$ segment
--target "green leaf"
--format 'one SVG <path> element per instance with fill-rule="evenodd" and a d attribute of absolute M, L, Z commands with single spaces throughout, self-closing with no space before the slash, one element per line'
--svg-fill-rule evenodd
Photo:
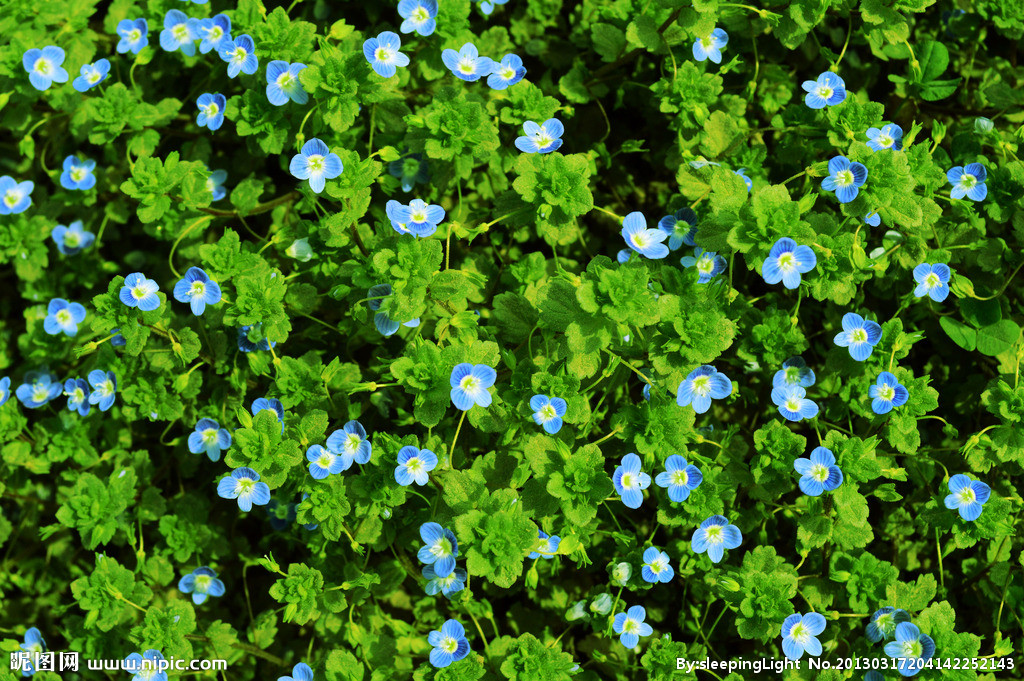
<path fill-rule="evenodd" d="M 949 317 L 940 317 L 940 325 L 953 342 L 964 350 L 971 351 L 975 350 L 977 344 L 978 332 L 970 327 Z"/>
<path fill-rule="evenodd" d="M 1012 349 L 1020 338 L 1021 328 L 1013 321 L 1006 319 L 982 328 L 977 333 L 977 350 L 983 354 L 994 357 Z"/>

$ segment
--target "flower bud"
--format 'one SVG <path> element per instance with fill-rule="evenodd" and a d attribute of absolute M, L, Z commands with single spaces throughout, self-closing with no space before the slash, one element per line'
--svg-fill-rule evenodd
<path fill-rule="evenodd" d="M 621 562 L 612 570 L 612 576 L 615 582 L 620 585 L 625 585 L 631 577 L 632 571 L 631 565 L 625 562 Z"/>
<path fill-rule="evenodd" d="M 611 610 L 613 602 L 610 593 L 603 593 L 590 603 L 590 610 L 601 615 L 607 615 Z"/>
<path fill-rule="evenodd" d="M 302 262 L 308 262 L 313 256 L 313 251 L 308 242 L 308 238 L 303 238 L 294 241 L 286 250 L 286 255 Z"/>

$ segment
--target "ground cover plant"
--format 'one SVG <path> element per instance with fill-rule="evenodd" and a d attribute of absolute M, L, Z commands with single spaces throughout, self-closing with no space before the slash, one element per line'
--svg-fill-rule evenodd
<path fill-rule="evenodd" d="M 1024 229 L 1022 5 L 1014 0 L 791 0 L 751 5 L 713 0 L 404 0 L 400 2 L 108 0 L 4 0 L 0 9 L 0 267 L 0 643 L 14 679 L 217 677 L 218 672 L 142 669 L 169 659 L 227 659 L 221 679 L 375 680 L 748 679 L 754 671 L 693 667 L 702 661 L 799 660 L 802 667 L 768 674 L 787 679 L 1022 679 L 1022 543 Z M 121 671 L 47 671 L 44 651 L 125 661 Z"/>

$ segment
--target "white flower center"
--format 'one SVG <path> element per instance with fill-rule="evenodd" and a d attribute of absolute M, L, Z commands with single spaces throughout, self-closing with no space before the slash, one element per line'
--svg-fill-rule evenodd
<path fill-rule="evenodd" d="M 323 453 L 317 460 L 317 465 L 325 469 L 331 465 L 333 457 L 328 453 Z"/>
<path fill-rule="evenodd" d="M 214 117 L 218 114 L 219 110 L 218 106 L 215 102 L 211 102 L 211 103 L 204 107 L 203 108 L 203 112 L 209 117 Z"/>
<path fill-rule="evenodd" d="M 410 473 L 415 473 L 422 469 L 423 465 L 419 457 L 412 457 L 407 461 L 405 465 L 407 469 Z"/>
<path fill-rule="evenodd" d="M 640 629 L 640 623 L 635 620 L 627 617 L 623 625 L 623 632 L 633 634 L 638 634 Z"/>
<path fill-rule="evenodd" d="M 927 288 L 933 288 L 937 287 L 941 285 L 941 281 L 938 275 L 933 272 L 925 276 L 924 282 Z"/>
<path fill-rule="evenodd" d="M 419 211 L 411 214 L 411 221 L 418 223 L 424 222 L 428 219 L 424 211 Z"/>
<path fill-rule="evenodd" d="M 707 528 L 705 532 L 706 540 L 709 544 L 719 544 L 723 542 L 724 538 L 721 525 L 712 525 Z"/>
<path fill-rule="evenodd" d="M 85 397 L 84 391 L 80 387 L 76 387 L 71 394 L 71 398 L 74 403 L 79 404 L 84 401 Z"/>
<path fill-rule="evenodd" d="M 294 78 L 291 73 L 286 71 L 279 76 L 277 80 L 277 84 L 283 89 L 287 89 L 291 87 L 294 83 Z"/>
<path fill-rule="evenodd" d="M 242 478 L 237 480 L 237 489 L 240 495 L 249 495 L 252 491 L 255 481 L 249 478 Z"/>
<path fill-rule="evenodd" d="M 476 392 L 479 388 L 479 382 L 473 375 L 466 375 L 460 382 L 460 387 L 464 392 L 469 393 Z"/>
<path fill-rule="evenodd" d="M 77 183 L 83 180 L 86 175 L 86 170 L 81 167 L 72 167 L 70 174 L 73 181 Z"/>
<path fill-rule="evenodd" d="M 923 653 L 923 647 L 919 640 L 915 640 L 911 641 L 906 641 L 902 642 L 903 653 L 902 657 L 911 658 L 920 658 Z"/>
<path fill-rule="evenodd" d="M 441 643 L 440 648 L 444 651 L 450 654 L 455 652 L 458 647 L 458 641 L 454 638 L 449 636 L 444 638 Z"/>
<path fill-rule="evenodd" d="M 959 495 L 962 503 L 967 504 L 971 503 L 976 501 L 976 496 L 973 489 L 971 487 L 967 487 L 960 491 Z"/>
<path fill-rule="evenodd" d="M 884 148 L 887 148 L 893 145 L 894 141 L 892 137 L 884 134 L 880 134 L 876 139 L 877 143 Z"/>
<path fill-rule="evenodd" d="M 67 309 L 64 309 L 57 312 L 56 318 L 62 325 L 67 324 L 71 320 L 71 316 Z"/>
<path fill-rule="evenodd" d="M 510 66 L 504 66 L 501 70 L 499 75 L 505 80 L 510 80 L 515 77 L 516 71 Z"/>
<path fill-rule="evenodd" d="M 22 199 L 22 195 L 19 191 L 15 190 L 8 190 L 4 196 L 4 201 L 8 206 L 13 207 Z"/>
<path fill-rule="evenodd" d="M 133 29 L 128 32 L 128 40 L 131 42 L 137 42 L 141 39 L 142 35 L 140 29 Z"/>
<path fill-rule="evenodd" d="M 223 34 L 223 29 L 219 26 L 216 25 L 208 30 L 207 35 L 208 40 L 212 42 L 218 42 L 222 38 Z"/>
<path fill-rule="evenodd" d="M 442 557 L 451 554 L 452 550 L 452 546 L 450 541 L 446 536 L 436 542 L 430 549 L 431 554 L 437 557 Z"/>
<path fill-rule="evenodd" d="M 533 140 L 538 147 L 542 149 L 546 148 L 554 142 L 554 138 L 542 130 L 535 136 Z"/>
<path fill-rule="evenodd" d="M 546 422 L 551 420 L 557 417 L 557 414 L 553 406 L 549 404 L 541 408 L 538 412 L 542 421 Z"/>
<path fill-rule="evenodd" d="M 854 343 L 861 343 L 867 341 L 867 334 L 866 330 L 862 328 L 858 328 L 850 332 L 850 340 Z"/>
<path fill-rule="evenodd" d="M 203 296 L 205 292 L 205 283 L 201 281 L 194 281 L 188 294 L 192 297 Z"/>
<path fill-rule="evenodd" d="M 792 252 L 787 252 L 778 256 L 777 263 L 780 270 L 784 272 L 789 272 L 794 270 L 796 265 L 796 259 Z"/>
<path fill-rule="evenodd" d="M 826 466 L 819 464 L 814 464 L 811 469 L 810 476 L 820 483 L 826 481 L 829 475 L 829 470 Z"/>
<path fill-rule="evenodd" d="M 686 486 L 688 482 L 688 473 L 684 470 L 677 470 L 672 472 L 670 477 L 672 485 Z"/>
<path fill-rule="evenodd" d="M 232 56 L 232 60 L 237 64 L 241 64 L 247 58 L 248 54 L 246 50 L 242 47 L 237 46 L 233 52 Z"/>
<path fill-rule="evenodd" d="M 798 412 L 800 409 L 802 400 L 801 399 L 794 397 L 786 399 L 785 406 L 788 411 L 794 412 Z"/>
<path fill-rule="evenodd" d="M 839 186 L 847 186 L 854 183 L 854 177 L 852 171 L 848 170 L 841 170 L 835 174 L 835 183 Z"/>
<path fill-rule="evenodd" d="M 362 442 L 362 440 L 358 434 L 349 434 L 346 439 L 344 446 L 345 453 L 354 454 Z"/>
<path fill-rule="evenodd" d="M 696 263 L 696 269 L 702 274 L 710 274 L 714 268 L 714 261 L 710 256 L 704 255 Z"/>
<path fill-rule="evenodd" d="M 458 69 L 463 73 L 469 75 L 474 73 L 476 69 L 476 60 L 468 57 L 464 57 L 459 60 Z"/>
<path fill-rule="evenodd" d="M 96 390 L 101 396 L 108 396 L 114 393 L 115 389 L 113 384 L 111 380 L 106 380 L 97 387 Z"/>
<path fill-rule="evenodd" d="M 810 633 L 801 622 L 793 626 L 791 630 L 790 637 L 791 638 L 798 643 L 802 644 L 806 644 L 810 637 Z"/>
<path fill-rule="evenodd" d="M 33 401 L 38 402 L 43 402 L 48 399 L 49 393 L 47 386 L 43 385 L 38 385 L 33 388 Z"/>
<path fill-rule="evenodd" d="M 207 445 L 211 445 L 216 443 L 218 435 L 217 429 L 211 428 L 206 428 L 202 433 L 202 438 L 203 442 Z"/>
<path fill-rule="evenodd" d="M 148 292 L 146 288 L 142 285 L 138 285 L 133 288 L 131 292 L 133 296 L 136 300 L 140 300 L 146 297 Z"/>
<path fill-rule="evenodd" d="M 960 180 L 960 185 L 965 188 L 969 189 L 974 187 L 977 183 L 977 179 L 973 174 L 964 173 Z"/>
<path fill-rule="evenodd" d="M 395 55 L 392 49 L 384 47 L 379 47 L 375 52 L 375 59 L 380 62 L 387 64 L 393 60 Z"/>
<path fill-rule="evenodd" d="M 34 68 L 35 72 L 41 75 L 47 76 L 52 70 L 53 66 L 48 59 L 40 57 L 35 63 Z"/>
<path fill-rule="evenodd" d="M 182 23 L 175 26 L 172 30 L 172 34 L 179 43 L 183 43 L 189 40 L 189 32 L 186 24 Z"/>
<path fill-rule="evenodd" d="M 421 5 L 416 8 L 413 12 L 411 16 L 414 22 L 421 24 L 429 20 L 429 12 Z"/>
<path fill-rule="evenodd" d="M 205 593 L 208 589 L 212 580 L 208 575 L 200 575 L 195 578 L 194 587 L 195 585 L 195 591 L 199 593 Z"/>
<path fill-rule="evenodd" d="M 833 92 L 832 88 L 826 85 L 819 85 L 816 89 L 816 94 L 823 99 L 828 99 L 832 96 Z"/>
<path fill-rule="evenodd" d="M 704 397 L 708 395 L 711 389 L 710 382 L 710 378 L 707 376 L 700 376 L 692 380 L 692 391 L 699 396 Z"/>
<path fill-rule="evenodd" d="M 315 154 L 308 157 L 309 171 L 314 174 L 319 174 L 324 171 L 325 161 L 324 155 Z"/>
<path fill-rule="evenodd" d="M 630 489 L 636 486 L 636 482 L 635 482 L 631 473 L 624 473 L 621 478 L 621 484 L 624 489 Z"/>
<path fill-rule="evenodd" d="M 95 84 L 100 80 L 101 76 L 98 70 L 92 69 L 86 77 L 87 81 L 91 84 Z"/>
<path fill-rule="evenodd" d="M 888 385 L 882 385 L 879 390 L 879 397 L 886 401 L 892 401 L 895 395 L 895 390 L 892 386 Z"/>

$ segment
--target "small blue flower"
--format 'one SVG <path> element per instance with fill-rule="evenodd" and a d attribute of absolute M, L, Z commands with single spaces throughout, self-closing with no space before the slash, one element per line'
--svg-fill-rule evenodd
<path fill-rule="evenodd" d="M 668 457 L 665 462 L 665 471 L 656 476 L 655 483 L 662 488 L 667 488 L 670 501 L 679 502 L 685 501 L 693 490 L 700 486 L 703 480 L 703 474 L 695 465 L 691 464 L 681 455 L 673 454 Z"/>
<path fill-rule="evenodd" d="M 59 252 L 65 255 L 74 255 L 87 248 L 95 241 L 95 235 L 84 230 L 82 220 L 72 222 L 69 226 L 56 225 L 51 232 L 51 236 Z"/>
<path fill-rule="evenodd" d="M 530 407 L 533 412 L 533 418 L 537 424 L 543 426 L 544 430 L 550 434 L 558 433 L 563 424 L 562 417 L 566 414 L 567 404 L 565 400 L 558 397 L 550 398 L 545 395 L 534 395 L 530 401 Z"/>
<path fill-rule="evenodd" d="M 634 649 L 639 643 L 640 637 L 645 637 L 653 634 L 653 628 L 645 622 L 646 612 L 642 606 L 632 606 L 627 611 L 616 614 L 613 620 L 613 629 L 615 633 L 620 634 L 620 643 L 628 649 Z"/>
<path fill-rule="evenodd" d="M 465 629 L 459 622 L 453 619 L 448 619 L 442 625 L 440 630 L 431 631 L 428 635 L 428 643 L 434 647 L 430 652 L 429 657 L 430 663 L 437 668 L 443 668 L 466 657 L 470 651 L 470 647 L 465 635 Z"/>
<path fill-rule="evenodd" d="M 752 190 L 753 184 L 753 180 L 746 175 L 746 168 L 739 168 L 733 172 L 743 180 L 749 194 Z"/>
<path fill-rule="evenodd" d="M 651 385 L 648 383 L 643 386 L 642 392 L 642 396 L 645 401 L 649 401 L 651 393 Z"/>
<path fill-rule="evenodd" d="M 416 184 L 427 184 L 430 179 L 428 165 L 420 154 L 410 154 L 404 158 L 388 163 L 389 174 L 400 179 L 403 191 L 408 192 L 412 190 Z M 395 200 L 395 204 L 401 205 Z M 389 205 L 393 201 L 388 201 Z"/>
<path fill-rule="evenodd" d="M 895 639 L 884 646 L 885 653 L 891 657 L 898 659 L 898 670 L 901 675 L 907 677 L 916 675 L 924 666 L 915 660 L 928 660 L 934 656 L 936 647 L 933 639 L 926 635 L 922 634 L 917 626 L 909 622 L 901 622 L 896 626 Z"/>
<path fill-rule="evenodd" d="M 93 160 L 85 159 L 81 160 L 76 156 L 65 157 L 63 164 L 63 171 L 60 177 L 60 186 L 70 190 L 87 190 L 93 188 L 97 182 L 93 171 L 97 163 Z"/>
<path fill-rule="evenodd" d="M 505 5 L 509 0 L 481 0 L 480 5 L 480 9 L 483 14 L 489 16 L 493 11 L 497 5 Z"/>
<path fill-rule="evenodd" d="M 271 398 L 259 398 L 253 401 L 251 408 L 251 412 L 254 417 L 260 412 L 266 410 L 273 412 L 277 417 L 281 425 L 281 429 L 282 435 L 285 431 L 284 416 L 284 409 L 282 404 L 279 400 Z"/>
<path fill-rule="evenodd" d="M 945 497 L 944 504 L 947 509 L 956 509 L 964 520 L 973 522 L 981 515 L 984 503 L 990 498 L 991 490 L 987 484 L 972 479 L 966 474 L 956 474 L 949 479 L 948 484 L 950 494 Z"/>
<path fill-rule="evenodd" d="M 428 204 L 420 199 L 413 199 L 407 207 L 401 207 L 396 211 L 396 215 L 413 236 L 422 237 L 430 236 L 436 231 L 438 224 L 444 220 L 446 213 L 440 205 Z"/>
<path fill-rule="evenodd" d="M 86 316 L 86 310 L 81 304 L 72 302 L 56 297 L 49 302 L 46 317 L 43 324 L 45 332 L 50 335 L 56 335 L 63 332 L 66 336 L 72 337 L 77 334 L 79 324 L 83 322 Z"/>
<path fill-rule="evenodd" d="M 725 270 L 727 266 L 727 262 L 724 257 L 714 252 L 708 252 L 699 247 L 695 247 L 693 256 L 684 256 L 680 261 L 681 265 L 685 268 L 695 267 L 699 275 L 697 283 L 702 284 L 708 283 L 716 276 Z"/>
<path fill-rule="evenodd" d="M 24 377 L 24 382 L 16 389 L 15 393 L 19 401 L 27 408 L 37 408 L 56 398 L 61 394 L 63 386 L 55 377 L 44 370 L 27 372 Z"/>
<path fill-rule="evenodd" d="M 142 49 L 148 46 L 148 21 L 143 18 L 141 19 L 124 19 L 119 22 L 117 26 L 116 31 L 120 39 L 116 47 L 117 52 L 123 54 L 130 51 L 134 54 L 138 54 Z"/>
<path fill-rule="evenodd" d="M 828 163 L 829 176 L 823 179 L 821 186 L 825 191 L 834 191 L 840 203 L 848 203 L 854 200 L 859 192 L 859 188 L 865 184 L 868 176 L 868 170 L 862 163 L 852 162 L 844 156 L 832 157 Z"/>
<path fill-rule="evenodd" d="M 350 420 L 339 430 L 335 430 L 326 440 L 327 449 L 341 458 L 340 471 L 347 471 L 355 462 L 361 465 L 370 462 L 372 452 L 372 444 L 368 438 L 366 429 L 356 420 Z"/>
<path fill-rule="evenodd" d="M 338 155 L 330 151 L 327 145 L 321 140 L 317 138 L 312 138 L 303 145 L 300 153 L 293 156 L 290 162 L 289 169 L 290 173 L 299 180 L 309 180 L 309 186 L 317 195 L 323 191 L 327 179 L 333 179 L 341 175 L 344 169 L 342 161 Z"/>
<path fill-rule="evenodd" d="M 276 106 L 284 105 L 290 98 L 295 104 L 303 105 L 308 102 L 308 94 L 304 89 L 299 79 L 299 73 L 307 67 L 301 63 L 290 63 L 280 60 L 274 60 L 268 64 L 266 74 L 267 85 L 266 94 L 269 102 Z"/>
<path fill-rule="evenodd" d="M 820 74 L 815 81 L 804 81 L 801 88 L 808 93 L 805 98 L 805 104 L 812 109 L 821 109 L 839 104 L 845 100 L 847 93 L 843 79 L 833 72 L 827 71 Z"/>
<path fill-rule="evenodd" d="M 226 14 L 220 13 L 211 18 L 204 18 L 199 21 L 197 27 L 198 36 L 201 40 L 199 47 L 201 53 L 206 54 L 214 50 L 219 51 L 224 43 L 231 40 L 231 19 Z"/>
<path fill-rule="evenodd" d="M 805 652 L 811 656 L 820 656 L 822 652 L 822 647 L 820 642 L 816 637 L 824 631 L 826 626 L 826 619 L 819 613 L 812 612 L 804 615 L 796 613 L 787 617 L 782 624 L 781 635 L 783 639 L 782 646 L 785 656 L 793 661 L 801 658 Z"/>
<path fill-rule="evenodd" d="M 424 37 L 431 35 L 436 29 L 436 17 L 438 13 L 437 0 L 400 0 L 398 7 L 398 13 L 404 20 L 399 29 L 401 33 L 406 34 L 414 31 Z"/>
<path fill-rule="evenodd" d="M 445 577 L 438 577 L 433 565 L 426 565 L 422 570 L 422 576 L 429 581 L 425 586 L 425 590 L 428 595 L 435 595 L 440 592 L 446 599 L 450 599 L 452 594 L 464 589 L 468 578 L 468 573 L 464 569 L 456 567 L 453 572 Z"/>
<path fill-rule="evenodd" d="M 951 271 L 947 264 L 930 264 L 924 263 L 914 267 L 913 275 L 917 285 L 914 291 L 914 295 L 919 298 L 927 295 L 936 302 L 943 302 L 949 294 L 949 283 L 951 276 Z"/>
<path fill-rule="evenodd" d="M 236 78 L 240 72 L 250 75 L 255 73 L 258 67 L 258 59 L 255 53 L 255 46 L 251 36 L 244 34 L 235 39 L 225 38 L 218 49 L 218 53 L 222 60 L 228 63 L 227 71 L 229 78 Z"/>
<path fill-rule="evenodd" d="M 720 562 L 724 555 L 724 549 L 735 549 L 742 543 L 742 536 L 738 527 L 729 523 L 725 517 L 720 515 L 714 515 L 704 520 L 691 538 L 691 549 L 696 553 L 702 553 L 706 551 L 710 560 L 714 563 Z"/>
<path fill-rule="evenodd" d="M 526 121 L 523 126 L 525 136 L 516 137 L 515 146 L 524 153 L 549 153 L 555 151 L 561 147 L 563 142 L 560 138 L 564 132 L 564 126 L 558 119 L 550 118 L 540 124 L 533 121 Z"/>
<path fill-rule="evenodd" d="M 30 82 L 35 89 L 42 91 L 48 89 L 53 82 L 66 83 L 70 77 L 62 65 L 66 56 L 64 50 L 55 46 L 48 46 L 41 49 L 35 48 L 27 50 L 24 54 L 22 60 L 24 69 L 29 73 Z"/>
<path fill-rule="evenodd" d="M 295 521 L 297 514 L 297 505 L 293 503 L 281 504 L 275 499 L 271 499 L 265 509 L 270 524 L 273 530 L 278 531 L 285 529 L 290 524 Z"/>
<path fill-rule="evenodd" d="M 267 351 L 271 348 L 276 346 L 276 341 L 272 342 L 262 335 L 262 323 L 240 327 L 237 332 L 237 344 L 240 351 L 244 352 L 263 351 Z M 254 338 L 249 338 L 251 333 Z"/>
<path fill-rule="evenodd" d="M 907 388 L 900 384 L 894 375 L 888 371 L 884 371 L 878 377 L 875 385 L 869 387 L 869 396 L 872 400 L 871 406 L 874 414 L 886 414 L 896 407 L 902 406 L 909 400 L 909 393 Z"/>
<path fill-rule="evenodd" d="M 128 275 L 124 280 L 124 284 L 120 290 L 119 297 L 122 303 L 129 307 L 136 307 L 142 311 L 152 311 L 160 307 L 160 300 L 157 294 L 159 287 L 155 281 L 147 278 L 140 271 Z"/>
<path fill-rule="evenodd" d="M 504 90 L 522 80 L 526 73 L 526 71 L 521 58 L 514 54 L 507 54 L 499 61 L 493 61 L 492 69 L 487 79 L 488 86 L 496 90 Z"/>
<path fill-rule="evenodd" d="M 277 681 L 313 681 L 314 675 L 310 666 L 305 663 L 299 663 L 293 666 L 292 676 L 285 676 L 279 677 Z"/>
<path fill-rule="evenodd" d="M 194 430 L 188 437 L 188 447 L 190 452 L 196 454 L 205 452 L 210 460 L 215 462 L 219 460 L 222 452 L 230 447 L 232 440 L 230 432 L 224 428 L 220 428 L 217 421 L 207 418 L 201 418 L 196 424 Z"/>
<path fill-rule="evenodd" d="M 675 574 L 674 570 L 671 566 L 668 554 L 654 547 L 648 547 L 643 554 L 642 578 L 649 583 L 667 583 L 671 581 Z"/>
<path fill-rule="evenodd" d="M 910 615 L 904 610 L 895 608 L 891 606 L 885 606 L 874 612 L 866 629 L 866 637 L 874 643 L 894 637 L 897 626 L 901 623 L 911 621 Z"/>
<path fill-rule="evenodd" d="M 160 45 L 163 50 L 172 52 L 180 49 L 182 53 L 188 56 L 194 56 L 196 51 L 194 41 L 200 37 L 198 33 L 199 23 L 197 19 L 187 17 L 181 10 L 172 9 L 167 12 L 164 19 L 164 28 L 160 34 Z"/>
<path fill-rule="evenodd" d="M 791 238 L 785 237 L 778 240 L 772 247 L 761 268 L 762 276 L 767 284 L 778 284 L 781 280 L 787 289 L 794 289 L 798 287 L 801 281 L 801 275 L 814 269 L 816 265 L 816 256 L 814 252 L 809 246 L 799 245 Z"/>
<path fill-rule="evenodd" d="M 867 130 L 866 135 L 869 140 L 866 144 L 874 151 L 879 151 L 885 149 L 901 150 L 902 144 L 901 142 L 903 134 L 902 128 L 896 124 L 886 124 L 881 129 L 872 127 Z"/>
<path fill-rule="evenodd" d="M 106 59 L 100 59 L 92 64 L 85 64 L 80 69 L 80 76 L 74 79 L 72 84 L 75 90 L 80 92 L 84 92 L 96 86 L 108 77 L 110 68 L 110 62 Z"/>
<path fill-rule="evenodd" d="M 541 530 L 538 530 L 538 542 L 535 550 L 531 551 L 527 557 L 529 559 L 536 559 L 541 558 L 549 560 L 554 558 L 559 546 L 561 539 L 558 535 L 549 535 Z"/>
<path fill-rule="evenodd" d="M 834 343 L 838 346 L 848 348 L 851 357 L 858 361 L 864 361 L 871 355 L 874 347 L 880 340 L 882 336 L 881 326 L 875 322 L 865 320 L 861 315 L 854 313 L 847 313 L 843 316 L 842 323 L 843 331 L 835 336 Z"/>
<path fill-rule="evenodd" d="M 471 43 L 467 42 L 457 52 L 453 49 L 445 49 L 442 53 L 442 60 L 444 64 L 456 77 L 469 82 L 476 81 L 492 72 L 494 63 L 492 59 L 480 56 L 476 47 Z"/>
<path fill-rule="evenodd" d="M 876 227 L 881 224 L 881 220 L 880 215 L 876 212 L 872 212 L 867 214 L 864 218 L 865 223 L 871 226 Z"/>
<path fill-rule="evenodd" d="M 63 394 L 68 398 L 67 403 L 67 407 L 69 411 L 77 411 L 81 417 L 87 416 L 91 410 L 91 406 L 88 401 L 89 391 L 88 384 L 84 379 L 79 378 L 65 380 Z"/>
<path fill-rule="evenodd" d="M 117 388 L 116 377 L 114 373 L 110 371 L 105 371 L 97 369 L 90 372 L 87 377 L 92 389 L 88 397 L 89 404 L 96 405 L 103 412 L 109 410 L 115 401 Z"/>
<path fill-rule="evenodd" d="M 217 573 L 209 567 L 203 566 L 196 569 L 191 573 L 182 577 L 178 584 L 178 590 L 185 594 L 190 594 L 194 604 L 200 605 L 209 597 L 222 597 L 225 592 L 225 587 L 222 581 L 217 578 Z"/>
<path fill-rule="evenodd" d="M 419 317 L 402 323 L 393 320 L 386 312 L 379 311 L 384 299 L 392 294 L 392 290 L 390 284 L 380 284 L 372 287 L 368 290 L 367 295 L 369 308 L 376 313 L 374 317 L 374 323 L 377 330 L 386 337 L 390 336 L 397 332 L 402 325 L 411 328 L 419 327 L 420 321 Z"/>
<path fill-rule="evenodd" d="M 435 522 L 421 524 L 420 535 L 425 545 L 418 550 L 417 557 L 422 563 L 434 565 L 435 572 L 438 577 L 446 577 L 454 571 L 456 558 L 459 554 L 457 540 L 454 533 Z"/>
<path fill-rule="evenodd" d="M 396 482 L 403 486 L 408 486 L 414 482 L 421 487 L 429 481 L 428 473 L 436 468 L 438 461 L 436 454 L 430 450 L 422 449 L 410 445 L 400 448 L 397 457 L 398 465 L 395 470 L 394 475 Z"/>
<path fill-rule="evenodd" d="M 773 389 L 771 393 L 771 399 L 778 407 L 779 411 L 787 420 L 796 422 L 806 419 L 814 418 L 819 412 L 818 405 L 806 397 L 806 390 L 798 385 L 787 384 Z"/>
<path fill-rule="evenodd" d="M 46 647 L 46 643 L 39 629 L 35 627 L 30 627 L 25 633 L 23 642 L 19 646 L 20 650 L 32 654 L 44 653 Z M 22 677 L 32 676 L 36 671 L 30 662 L 27 662 L 22 671 Z"/>
<path fill-rule="evenodd" d="M 776 372 L 773 378 L 773 387 L 776 388 L 782 387 L 788 384 L 794 384 L 805 388 L 814 385 L 816 378 L 813 370 L 808 367 L 804 359 L 799 356 L 794 356 L 786 360 L 783 364 L 783 368 Z"/>
<path fill-rule="evenodd" d="M 109 333 L 112 337 L 110 341 L 111 345 L 115 347 L 122 347 L 127 345 L 127 341 L 126 341 L 118 328 L 114 328 Z"/>
<path fill-rule="evenodd" d="M 695 246 L 695 239 L 697 232 L 697 217 L 695 212 L 687 207 L 676 211 L 674 215 L 664 216 L 658 223 L 658 228 L 668 236 L 668 246 L 671 251 L 676 251 L 684 244 L 691 247 Z"/>
<path fill-rule="evenodd" d="M 391 31 L 383 31 L 375 38 L 370 38 L 363 42 L 363 55 L 377 74 L 385 78 L 389 78 L 396 75 L 398 67 L 405 67 L 409 65 L 410 61 L 409 57 L 400 51 L 401 41 L 399 35 Z"/>
<path fill-rule="evenodd" d="M 835 465 L 836 461 L 835 457 L 831 450 L 819 446 L 811 452 L 810 458 L 799 458 L 794 461 L 794 469 L 802 476 L 799 481 L 799 487 L 807 496 L 819 496 L 825 491 L 833 491 L 841 485 L 844 479 L 841 470 Z"/>
<path fill-rule="evenodd" d="M 8 175 L 2 175 L 0 179 L 0 215 L 18 214 L 25 211 L 31 204 L 31 194 L 34 188 L 34 183 L 30 181 L 18 182 Z"/>
<path fill-rule="evenodd" d="M 496 379 L 495 369 L 483 364 L 460 363 L 453 368 L 450 378 L 451 389 L 450 394 L 453 403 L 458 409 L 466 411 L 472 408 L 475 404 L 486 408 L 492 403 L 492 397 L 488 389 L 493 386 Z"/>
<path fill-rule="evenodd" d="M 635 252 L 631 249 L 627 248 L 628 249 L 622 249 L 618 252 L 616 257 L 617 261 L 621 264 L 627 263 Z"/>
<path fill-rule="evenodd" d="M 953 186 L 951 193 L 951 199 L 961 199 L 966 197 L 974 201 L 983 201 L 987 195 L 987 186 L 985 182 L 987 178 L 987 169 L 979 163 L 972 163 L 965 166 L 956 166 L 947 171 L 947 179 Z"/>
<path fill-rule="evenodd" d="M 309 464 L 308 469 L 311 476 L 316 480 L 322 480 L 330 475 L 339 473 L 341 472 L 343 463 L 341 457 L 322 446 L 318 444 L 314 444 L 307 449 L 306 457 Z"/>
<path fill-rule="evenodd" d="M 698 61 L 704 61 L 709 59 L 716 64 L 720 64 L 722 59 L 721 49 L 728 43 L 728 34 L 722 28 L 715 28 L 712 32 L 707 35 L 697 39 L 693 44 L 692 51 L 694 59 Z"/>
<path fill-rule="evenodd" d="M 11 381 L 10 377 L 4 376 L 6 377 L 0 378 L 0 406 L 6 403 L 9 399 L 11 395 L 10 385 Z"/>
<path fill-rule="evenodd" d="M 198 317 L 203 314 L 207 305 L 213 305 L 221 302 L 222 294 L 219 284 L 209 278 L 205 271 L 197 267 L 189 267 L 183 278 L 176 283 L 173 290 L 173 295 L 178 302 L 189 303 L 193 314 Z"/>
<path fill-rule="evenodd" d="M 650 485 L 651 479 L 649 475 L 641 471 L 641 459 L 634 453 L 629 453 L 622 458 L 621 463 L 614 472 L 612 478 L 613 485 L 625 506 L 635 509 L 641 506 L 643 499 L 642 491 Z"/>
<path fill-rule="evenodd" d="M 206 189 L 212 193 L 212 201 L 217 201 L 226 197 L 227 193 L 223 185 L 227 178 L 228 174 L 226 170 L 219 169 L 219 170 L 210 171 L 210 175 L 206 181 Z M 207 168 L 208 172 L 211 169 Z"/>
<path fill-rule="evenodd" d="M 164 656 L 157 650 L 149 649 L 142 653 L 134 652 L 124 659 L 122 667 L 125 671 L 133 674 L 131 681 L 168 681 L 168 672 L 160 670 L 165 660 Z"/>
<path fill-rule="evenodd" d="M 690 372 L 686 378 L 680 384 L 677 391 L 677 406 L 683 406 L 692 405 L 695 412 L 701 414 L 705 413 L 709 410 L 713 399 L 724 399 L 732 393 L 732 384 L 728 377 L 710 365 L 703 365 Z"/>
<path fill-rule="evenodd" d="M 656 228 L 648 228 L 644 215 L 638 211 L 633 211 L 623 218 L 621 234 L 627 245 L 636 252 L 650 259 L 660 259 L 666 257 L 669 253 L 669 247 L 662 243 L 669 236 L 664 230 Z"/>
<path fill-rule="evenodd" d="M 251 510 L 253 505 L 266 505 L 270 500 L 270 493 L 269 486 L 260 480 L 259 474 L 251 468 L 244 467 L 233 470 L 231 474 L 220 481 L 217 490 L 219 496 L 226 499 L 236 499 L 240 510 L 247 512 Z"/>
<path fill-rule="evenodd" d="M 199 111 L 196 121 L 200 127 L 207 127 L 212 131 L 218 130 L 223 124 L 226 107 L 226 100 L 225 96 L 219 93 L 202 93 L 197 100 L 197 107 Z"/>

